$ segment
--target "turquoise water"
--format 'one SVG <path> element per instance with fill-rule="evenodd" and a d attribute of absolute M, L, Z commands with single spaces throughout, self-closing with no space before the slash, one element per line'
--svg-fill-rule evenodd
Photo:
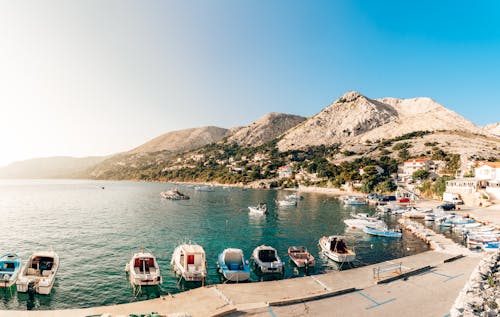
<path fill-rule="evenodd" d="M 300 201 L 297 207 L 277 207 L 274 202 L 289 193 L 284 191 L 230 189 L 218 187 L 212 192 L 199 192 L 188 186 L 174 185 L 182 192 L 192 197 L 186 201 L 161 200 L 159 192 L 175 186 L 171 184 L 132 182 L 114 182 L 75 180 L 2 180 L 0 184 L 0 252 L 15 251 L 26 261 L 32 251 L 52 248 L 59 254 L 61 262 L 55 285 L 50 296 L 37 295 L 33 301 L 25 294 L 0 290 L 0 309 L 51 309 L 84 307 L 125 303 L 155 297 L 159 293 L 178 292 L 196 285 L 178 284 L 170 269 L 171 253 L 180 242 L 190 240 L 203 246 L 207 254 L 208 274 L 207 283 L 220 283 L 220 278 L 216 271 L 216 257 L 225 247 L 240 247 L 248 258 L 256 246 L 264 243 L 275 247 L 286 264 L 285 278 L 306 274 L 293 268 L 286 254 L 289 245 L 305 245 L 319 261 L 315 269 L 308 271 L 308 275 L 338 269 L 334 263 L 319 256 L 318 239 L 324 235 L 344 233 L 343 221 L 353 211 L 374 212 L 369 206 L 345 207 L 335 198 L 324 194 L 303 193 L 305 199 Z M 359 266 L 426 251 L 428 246 L 405 232 L 402 239 L 373 238 L 360 232 L 347 232 L 348 244 L 355 247 L 358 260 L 354 265 Z M 164 280 L 160 292 L 151 292 L 138 298 L 133 297 L 124 269 L 133 252 L 141 247 L 147 247 L 157 256 Z M 247 206 L 267 201 L 270 211 L 266 216 L 249 216 Z M 252 281 L 259 281 L 259 276 L 252 275 Z M 390 224 L 395 225 L 395 219 L 388 219 Z"/>

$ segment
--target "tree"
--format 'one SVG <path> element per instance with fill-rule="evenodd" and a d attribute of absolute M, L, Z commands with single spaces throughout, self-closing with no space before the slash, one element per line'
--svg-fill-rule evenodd
<path fill-rule="evenodd" d="M 398 152 L 398 156 L 404 161 L 407 160 L 410 156 L 409 151 L 407 149 L 403 149 Z"/>
<path fill-rule="evenodd" d="M 412 174 L 413 179 L 423 180 L 428 178 L 430 173 L 427 171 L 423 169 L 420 169 L 416 171 Z"/>

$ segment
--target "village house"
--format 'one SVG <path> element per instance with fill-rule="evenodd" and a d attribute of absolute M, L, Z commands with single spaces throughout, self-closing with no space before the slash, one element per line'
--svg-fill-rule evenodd
<path fill-rule="evenodd" d="M 459 194 L 467 205 L 477 206 L 478 205 L 484 205 L 485 201 L 489 200 L 500 199 L 500 162 L 485 162 L 481 161 L 475 163 L 474 177 L 468 177 L 451 180 L 446 182 L 446 192 Z"/>
<path fill-rule="evenodd" d="M 286 165 L 278 168 L 278 172 L 279 178 L 291 178 L 293 175 L 293 171 L 291 167 L 287 165 Z"/>

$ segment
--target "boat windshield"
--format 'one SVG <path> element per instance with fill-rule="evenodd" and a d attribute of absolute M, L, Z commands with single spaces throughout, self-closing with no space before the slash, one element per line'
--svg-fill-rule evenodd
<path fill-rule="evenodd" d="M 272 262 L 277 261 L 276 255 L 274 250 L 260 250 L 259 253 L 259 259 L 260 259 L 264 262 Z"/>

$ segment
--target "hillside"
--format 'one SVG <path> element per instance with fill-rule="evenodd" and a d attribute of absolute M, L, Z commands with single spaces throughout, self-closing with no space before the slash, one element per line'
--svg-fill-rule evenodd
<path fill-rule="evenodd" d="M 183 152 L 195 149 L 211 143 L 217 142 L 223 139 L 228 133 L 227 129 L 211 126 L 206 126 L 208 127 L 194 128 L 169 132 L 153 139 L 129 151 L 128 154 L 147 153 L 165 151 L 176 153 Z"/>
<path fill-rule="evenodd" d="M 499 137 L 500 137 L 500 123 L 494 123 L 483 127 L 482 130 L 486 133 Z"/>
<path fill-rule="evenodd" d="M 86 157 L 82 158 L 66 157 L 47 157 L 45 158 L 36 158 L 28 160 L 16 162 L 0 169 L 0 178 L 75 178 L 81 176 L 89 168 L 101 162 L 107 158 L 105 157 Z"/>
<path fill-rule="evenodd" d="M 299 116 L 289 114 L 277 113 L 272 112 L 265 115 L 247 126 L 240 128 L 234 130 L 237 130 L 228 137 L 228 142 L 234 142 L 241 146 L 250 146 L 252 147 L 259 146 L 272 140 L 304 121 L 306 118 Z"/>
<path fill-rule="evenodd" d="M 429 98 L 398 99 L 392 98 L 370 99 L 356 92 L 348 92 L 340 98 L 320 112 L 286 133 L 277 145 L 281 151 L 299 148 L 309 145 L 331 144 L 350 144 L 392 138 L 415 131 L 459 130 L 474 133 L 481 133 L 480 129 L 471 122 Z"/>

